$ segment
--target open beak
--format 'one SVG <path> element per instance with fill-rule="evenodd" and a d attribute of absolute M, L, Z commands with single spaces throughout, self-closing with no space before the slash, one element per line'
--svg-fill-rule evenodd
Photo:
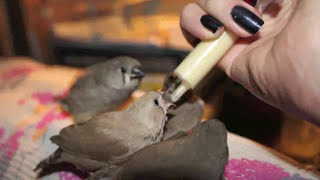
<path fill-rule="evenodd" d="M 164 106 L 167 110 L 172 107 L 175 107 L 175 103 L 174 105 L 170 100 L 169 101 L 166 97 L 168 93 L 167 91 L 158 91 L 162 97 L 163 101 L 163 104 Z"/>
<path fill-rule="evenodd" d="M 144 73 L 139 69 L 137 68 L 133 68 L 131 74 L 130 78 L 133 79 L 140 79 L 144 77 Z"/>
<path fill-rule="evenodd" d="M 176 107 L 175 106 L 173 103 L 166 101 L 164 101 L 164 105 L 167 110 L 172 107 Z"/>

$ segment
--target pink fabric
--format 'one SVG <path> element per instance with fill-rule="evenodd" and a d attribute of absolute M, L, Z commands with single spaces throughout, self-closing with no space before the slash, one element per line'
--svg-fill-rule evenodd
<path fill-rule="evenodd" d="M 1 127 L 0 130 L 0 139 L 4 136 L 5 132 L 5 128 Z"/>
<path fill-rule="evenodd" d="M 6 154 L 7 158 L 11 158 L 15 153 L 18 150 L 19 146 L 19 140 L 23 135 L 24 134 L 23 130 L 20 130 L 18 131 L 9 137 L 5 143 L 0 144 L 0 152 L 5 148 L 7 148 Z M 4 130 L 2 130 L 3 133 L 1 137 L 1 132 L 0 134 L 0 138 L 2 138 L 3 134 L 4 134 Z M 2 127 L 1 129 L 3 129 Z"/>
<path fill-rule="evenodd" d="M 17 103 L 19 104 L 17 105 L 21 105 L 25 104 L 26 100 L 24 99 L 19 99 Z"/>
<path fill-rule="evenodd" d="M 50 104 L 56 101 L 55 100 L 55 99 L 52 93 L 48 92 L 37 92 L 32 94 L 32 98 L 38 101 L 39 104 L 43 105 Z"/>
<path fill-rule="evenodd" d="M 80 180 L 82 179 L 77 176 L 71 173 L 67 172 L 59 172 L 58 175 L 60 180 Z"/>
<path fill-rule="evenodd" d="M 281 168 L 275 165 L 265 162 L 263 162 L 255 160 L 249 160 L 244 158 L 242 159 L 230 159 L 226 167 L 224 175 L 227 180 L 249 180 L 247 179 L 254 180 L 281 180 L 285 178 L 290 178 L 290 173 L 286 172 Z"/>
<path fill-rule="evenodd" d="M 33 68 L 22 66 L 18 67 L 15 67 L 4 73 L 3 73 L 1 77 L 3 81 L 8 81 L 12 79 L 12 78 L 16 78 L 16 77 L 28 75 L 30 73 L 34 70 Z"/>
<path fill-rule="evenodd" d="M 47 127 L 53 120 L 62 120 L 68 117 L 70 115 L 66 112 L 62 111 L 59 111 L 61 110 L 57 108 L 59 107 L 56 107 L 47 112 L 44 116 L 36 126 L 36 129 L 43 129 Z"/>

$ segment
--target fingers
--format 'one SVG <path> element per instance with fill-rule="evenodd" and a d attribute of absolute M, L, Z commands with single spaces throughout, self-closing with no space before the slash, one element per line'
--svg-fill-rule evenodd
<path fill-rule="evenodd" d="M 197 40 L 195 39 L 210 39 L 215 38 L 220 36 L 224 29 L 221 23 L 215 20 L 214 18 L 206 16 L 204 17 L 202 16 L 206 15 L 206 12 L 200 8 L 197 4 L 192 3 L 192 4 L 187 5 L 183 10 L 181 15 L 180 24 L 182 30 L 188 42 L 193 45 L 195 44 Z M 201 23 L 204 22 L 207 27 L 206 27 Z"/>
<path fill-rule="evenodd" d="M 238 36 L 243 38 L 252 36 L 258 32 L 261 28 L 264 23 L 259 13 L 252 5 L 255 5 L 254 1 L 246 0 L 248 1 L 236 0 L 198 0 L 198 3 L 201 8 L 224 24 L 227 29 L 233 32 Z M 251 2 L 251 4 L 247 3 L 248 2 Z"/>
<path fill-rule="evenodd" d="M 246 38 L 256 34 L 261 28 L 264 23 L 258 10 L 253 7 L 256 5 L 257 0 L 198 0 L 198 4 L 193 3 L 186 6 L 182 12 L 180 22 L 181 27 L 188 42 L 192 44 L 192 45 L 196 44 L 198 38 L 199 40 L 207 39 L 216 38 L 220 36 L 224 29 L 224 27 L 233 32 L 238 36 L 242 38 Z"/>

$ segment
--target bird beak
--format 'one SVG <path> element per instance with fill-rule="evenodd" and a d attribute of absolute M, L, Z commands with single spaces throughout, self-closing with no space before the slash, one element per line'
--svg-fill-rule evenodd
<path fill-rule="evenodd" d="M 173 103 L 166 101 L 164 101 L 164 105 L 166 109 L 168 109 L 172 107 L 176 107 L 175 106 Z"/>
<path fill-rule="evenodd" d="M 176 105 L 171 102 L 171 100 L 166 97 L 168 93 L 166 92 L 168 91 L 159 91 L 160 95 L 162 96 L 163 102 L 164 105 L 166 109 L 169 109 L 171 107 L 175 107 Z"/>
<path fill-rule="evenodd" d="M 161 107 L 163 110 L 165 115 L 166 114 L 168 113 L 168 109 L 172 106 L 174 105 L 170 102 L 164 101 L 162 98 L 162 102 L 161 105 L 162 103 Z"/>
<path fill-rule="evenodd" d="M 139 69 L 137 68 L 133 68 L 131 74 L 130 78 L 133 79 L 140 79 L 144 77 L 144 73 Z"/>

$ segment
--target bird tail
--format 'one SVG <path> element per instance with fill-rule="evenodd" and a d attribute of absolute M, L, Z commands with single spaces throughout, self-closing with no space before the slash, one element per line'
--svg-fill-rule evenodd
<path fill-rule="evenodd" d="M 47 158 L 41 161 L 34 169 L 34 171 L 36 171 L 40 169 L 42 169 L 46 167 L 51 164 L 54 164 L 59 163 L 59 160 L 61 156 L 62 151 L 61 149 L 57 149 L 54 153 Z"/>

